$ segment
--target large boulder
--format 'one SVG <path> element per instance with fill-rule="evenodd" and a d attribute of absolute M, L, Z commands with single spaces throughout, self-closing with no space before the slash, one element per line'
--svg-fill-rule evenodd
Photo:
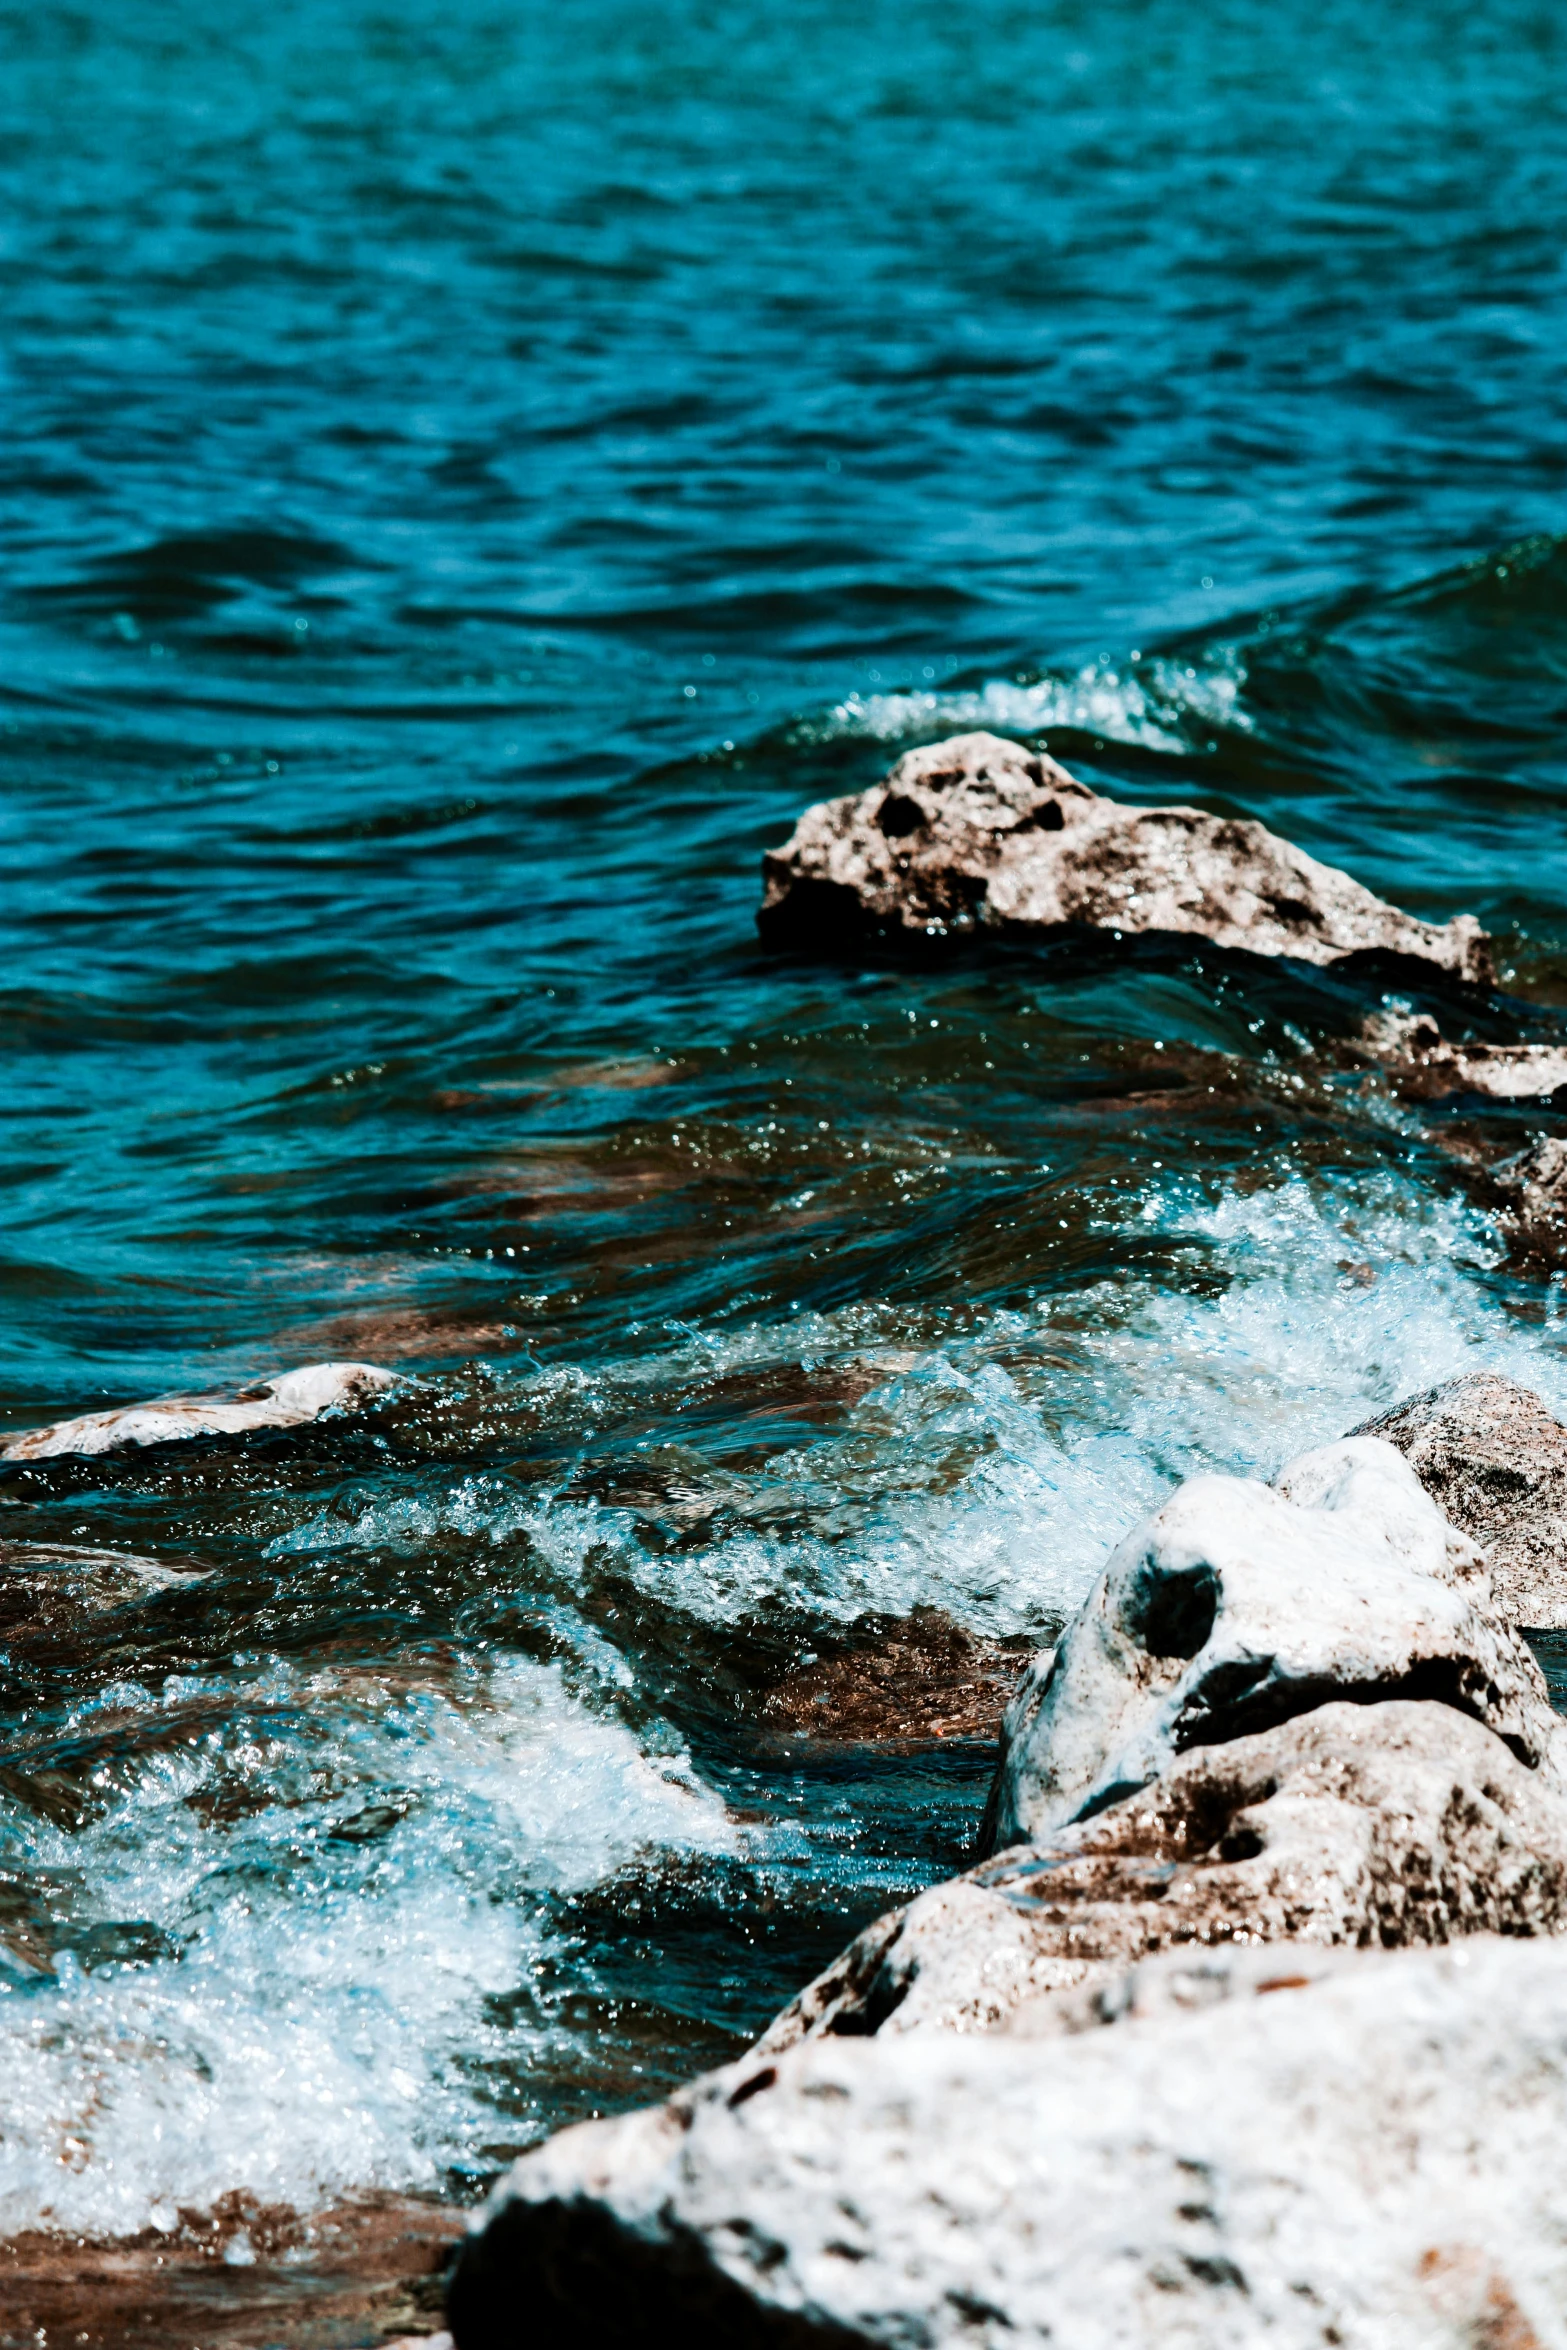
<path fill-rule="evenodd" d="M 687 2350 L 1018 2350 L 1018 2345 L 1197 2350 L 1324 2350 L 1562 2350 L 1567 2343 L 1567 2183 L 1561 2158 L 1567 2099 L 1567 1949 L 1550 1941 L 1478 1941 L 1448 1952 L 1367 1955 L 1339 1964 L 1166 1961 L 1125 1987 L 1003 2034 L 817 2040 L 707 2077 L 659 2108 L 577 2126 L 521 2159 L 490 2197 L 459 2257 L 448 2300 L 458 2350 L 600 2350 L 672 2340 Z"/>
<path fill-rule="evenodd" d="M 1124 934 L 1158 932 L 1202 937 L 1224 947 L 1323 965 L 1368 952 L 1419 961 L 1465 982 L 1487 983 L 1492 975 L 1489 943 L 1470 915 L 1437 927 L 1410 916 L 1254 821 L 1218 817 L 1193 807 L 1129 807 L 1097 794 L 1049 758 L 987 733 L 971 733 L 905 754 L 881 785 L 807 810 L 788 842 L 765 857 L 760 930 L 769 943 L 828 944 L 872 933 L 927 939 L 985 924 L 1037 931 L 1081 924 Z"/>
<path fill-rule="evenodd" d="M 1165 1949 L 1282 1944 L 1389 1947 L 1439 1943 L 1485 1930 L 1524 1934 L 1567 1928 L 1567 1798 L 1553 1773 L 1528 1769 L 1490 1729 L 1439 1704 L 1395 1699 L 1380 1704 L 1329 1703 L 1269 1730 L 1189 1752 L 1150 1786 L 1091 1818 L 1004 1853 L 876 1921 L 781 2013 L 756 2046 L 766 2054 L 813 2035 L 860 2036 L 928 2030 L 992 2031 L 1026 1999 L 1102 1981 L 1128 1962 Z"/>
<path fill-rule="evenodd" d="M 1498 1611 L 1511 1622 L 1539 1629 L 1567 1627 L 1567 1430 L 1532 1391 L 1494 1373 L 1474 1373 L 1457 1378 L 1407 1400 L 1355 1433 L 1391 1442 L 1406 1456 L 1427 1492 L 1453 1525 L 1483 1547 Z"/>
<path fill-rule="evenodd" d="M 397 1383 L 399 1375 L 376 1366 L 346 1361 L 308 1365 L 225 1395 L 177 1395 L 104 1411 L 20 1433 L 0 1445 L 0 1460 L 25 1461 L 68 1455 L 98 1455 L 124 1447 L 141 1447 L 209 1435 L 237 1435 L 265 1429 L 284 1429 L 304 1425 L 329 1412 L 357 1410 Z"/>
<path fill-rule="evenodd" d="M 1120 1545 L 1057 1649 L 1036 1661 L 1004 1716 L 1002 1759 L 986 1820 L 986 1843 L 1028 1841 L 1115 1804 L 1164 1773 L 1181 1753 L 1264 1729 L 1337 1697 L 1437 1699 L 1489 1726 L 1530 1766 L 1552 1749 L 1558 1727 L 1540 1671 L 1522 1638 L 1496 1618 L 1485 1568 L 1474 1544 L 1448 1524 L 1393 1444 L 1361 1436 L 1309 1453 L 1287 1466 L 1273 1485 L 1209 1475 L 1189 1480 Z"/>

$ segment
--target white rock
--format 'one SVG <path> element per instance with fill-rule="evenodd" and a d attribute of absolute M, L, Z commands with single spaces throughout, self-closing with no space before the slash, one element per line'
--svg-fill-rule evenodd
<path fill-rule="evenodd" d="M 1524 1641 L 1496 1619 L 1481 1553 L 1444 1519 L 1401 1454 L 1384 1440 L 1359 1436 L 1304 1456 L 1284 1469 L 1275 1486 L 1211 1475 L 1190 1480 L 1122 1543 L 1049 1662 L 1028 1676 L 1004 1717 L 1003 1756 L 988 1816 L 987 1839 L 997 1845 L 1035 1838 L 1114 1803 L 1161 1775 L 1180 1753 L 1262 1729 L 1338 1696 L 1435 1698 L 1489 1725 L 1530 1765 L 1553 1751 L 1558 1731 L 1541 1674 Z"/>
<path fill-rule="evenodd" d="M 0 1460 L 32 1460 L 67 1455 L 96 1455 L 127 1446 L 147 1446 L 185 1438 L 303 1425 L 330 1411 L 354 1411 L 400 1380 L 397 1373 L 369 1364 L 329 1362 L 302 1367 L 228 1395 L 177 1395 L 88 1415 L 17 1434 L 0 1447 Z"/>
<path fill-rule="evenodd" d="M 1567 1929 L 1567 1796 L 1554 1773 L 1529 1769 L 1485 1726 L 1438 1704 L 1395 1699 L 1376 1704 L 1330 1703 L 1263 1732 L 1190 1752 L 1138 1795 L 1035 1843 L 1015 1847 L 875 1922 L 782 2012 L 756 2046 L 769 2053 L 810 2035 L 992 2030 L 1029 1998 L 1107 1979 L 1128 1962 L 1171 1947 L 1220 1949 L 1225 1943 L 1396 1946 L 1447 1941 L 1478 1932 L 1543 1933 Z"/>
<path fill-rule="evenodd" d="M 1066 2030 L 825 2041 L 710 2076 L 660 2109 L 569 2129 L 520 2161 L 492 2195 L 463 2250 L 448 2302 L 457 2350 L 676 2342 L 685 2350 L 877 2344 L 888 2350 L 1178 2350 L 1565 2350 L 1567 2335 L 1567 1950 L 1560 1943 L 1474 1940 L 1451 1952 L 1363 1956 L 1325 1974 L 1312 1961 L 1256 1974 L 1243 1965 L 1193 1998 L 1147 1979 Z"/>

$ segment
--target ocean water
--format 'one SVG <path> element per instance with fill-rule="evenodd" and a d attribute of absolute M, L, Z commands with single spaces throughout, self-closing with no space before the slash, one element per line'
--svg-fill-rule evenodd
<path fill-rule="evenodd" d="M 1567 266 L 1567 28 L 1543 6 L 1164 0 L 868 6 L 283 0 L 268 8 L 0 7 L 0 759 L 4 902 L 0 1426 L 345 1355 L 395 1365 L 408 1385 L 361 1421 L 0 1474 L 0 2225 L 132 2230 L 239 2189 L 303 2205 L 365 2185 L 468 2191 L 555 2121 L 628 2103 L 729 2054 L 869 1917 L 960 1862 L 984 1799 L 985 1746 L 865 1746 L 768 1730 L 764 1692 L 791 1668 L 925 1608 L 1021 1651 L 1059 1626 L 1115 1539 L 1192 1468 L 1258 1472 L 1449 1372 L 1493 1365 L 1567 1406 L 1562 1286 L 1513 1271 L 1453 1152 L 1553 1126 L 1538 1107 L 1403 1107 L 1335 1047 L 1383 999 L 1377 985 L 1163 947 L 804 962 L 757 947 L 758 859 L 812 799 L 869 783 L 904 747 L 978 724 L 1042 745 L 1101 789 L 1258 816 L 1423 916 L 1470 910 L 1501 937 L 1507 998 L 1464 1015 L 1498 1036 L 1567 1028 Z"/>

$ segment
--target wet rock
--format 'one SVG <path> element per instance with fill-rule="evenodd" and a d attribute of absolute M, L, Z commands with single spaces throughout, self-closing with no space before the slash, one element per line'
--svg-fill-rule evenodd
<path fill-rule="evenodd" d="M 1405 1455 L 1425 1489 L 1450 1522 L 1484 1549 L 1498 1611 L 1511 1622 L 1541 1629 L 1567 1627 L 1567 1430 L 1533 1392 L 1497 1374 L 1477 1373 L 1457 1378 L 1412 1398 L 1354 1433 L 1391 1442 Z M 1567 1173 L 1567 1145 L 1553 1145 L 1563 1171 Z"/>
<path fill-rule="evenodd" d="M 165 2223 L 129 2237 L 95 2239 L 38 2228 L 0 2240 L 0 2345 L 88 2344 L 91 2350 L 190 2350 L 193 2343 L 234 2350 L 332 2350 L 393 2335 L 428 2337 L 441 2322 L 441 2271 L 464 2217 L 453 2205 L 422 2197 L 372 2193 L 307 2213 L 232 2193 L 208 2211 L 168 2212 Z"/>
<path fill-rule="evenodd" d="M 854 1644 L 830 1651 L 794 1668 L 765 1693 L 757 1710 L 760 1723 L 781 1740 L 908 1750 L 950 1742 L 993 1742 L 1001 1714 L 1026 1660 L 1016 1652 L 974 1636 L 937 1610 L 922 1610 L 906 1620 L 865 1624 Z"/>
<path fill-rule="evenodd" d="M 1364 1023 L 1360 1039 L 1369 1056 L 1383 1066 L 1399 1092 L 1413 1099 L 1439 1099 L 1466 1091 L 1509 1102 L 1546 1099 L 1567 1086 L 1567 1046 L 1555 1043 L 1451 1043 L 1430 1017 L 1383 1011 Z"/>
<path fill-rule="evenodd" d="M 1561 2117 L 1567 2102 L 1567 1949 L 1556 1942 L 1480 1940 L 1449 1952 L 1369 1954 L 1327 1972 L 1308 1962 L 1259 1977 L 1238 1966 L 1209 2003 L 1145 1982 L 1063 2032 L 815 2041 L 708 2077 L 660 2108 L 578 2126 L 521 2159 L 494 2193 L 460 2254 L 448 2304 L 457 2350 L 681 2342 L 685 2350 L 882 2346 L 1120 2345 L 1349 2350 L 1534 2350 L 1567 2344 L 1567 2200 L 1561 2177 Z"/>
<path fill-rule="evenodd" d="M 1531 1767 L 1553 1749 L 1558 1729 L 1539 1668 L 1519 1635 L 1496 1619 L 1485 1569 L 1475 1545 L 1446 1521 L 1394 1445 L 1363 1435 L 1300 1457 L 1272 1485 L 1208 1475 L 1190 1480 L 1120 1545 L 1056 1651 L 1034 1663 L 1003 1719 L 1003 1754 L 982 1840 L 994 1846 L 1026 1840 L 1110 1806 L 1160 1776 L 1183 1751 L 1220 1744 L 1347 1695 L 1365 1703 L 1396 1696 L 1435 1699 L 1488 1725 Z"/>
<path fill-rule="evenodd" d="M 97 1413 L 21 1433 L 0 1445 L 0 1460 L 33 1460 L 68 1455 L 97 1455 L 128 1446 L 145 1446 L 209 1435 L 242 1434 L 264 1429 L 287 1429 L 313 1421 L 330 1411 L 354 1411 L 399 1382 L 397 1374 L 370 1364 L 329 1361 L 292 1370 L 229 1395 L 177 1395 Z"/>
<path fill-rule="evenodd" d="M 1509 1243 L 1510 1255 L 1522 1267 L 1554 1269 L 1567 1259 L 1567 1140 L 1541 1135 L 1524 1151 L 1489 1168 L 1487 1177 L 1498 1220 Z"/>
<path fill-rule="evenodd" d="M 1324 965 L 1366 952 L 1414 959 L 1464 981 L 1483 983 L 1491 978 L 1490 945 L 1471 916 L 1436 927 L 1409 916 L 1254 821 L 1221 818 L 1191 807 L 1132 808 L 1096 794 L 1051 760 L 988 733 L 972 733 L 905 754 L 884 782 L 864 793 L 807 809 L 788 842 L 764 858 L 764 898 L 758 925 L 769 943 L 829 944 L 869 933 L 932 938 L 984 924 L 1039 932 L 1080 924 L 1125 934 L 1168 933 L 1206 938 L 1223 947 Z"/>
<path fill-rule="evenodd" d="M 1005 1853 L 877 1921 L 783 2011 L 756 2046 L 764 2054 L 817 2034 L 853 2036 L 932 2029 L 991 2031 L 1024 2000 L 1103 1979 L 1109 1970 L 1164 1948 L 1305 1942 L 1319 1946 L 1434 1944 L 1481 1931 L 1552 1932 L 1567 1926 L 1567 1800 L 1554 1777 L 1522 1765 L 1494 1733 L 1440 1705 L 1398 1699 L 1377 1705 L 1330 1703 L 1270 1730 L 1190 1753 L 1150 1786 L 1097 1816 Z"/>

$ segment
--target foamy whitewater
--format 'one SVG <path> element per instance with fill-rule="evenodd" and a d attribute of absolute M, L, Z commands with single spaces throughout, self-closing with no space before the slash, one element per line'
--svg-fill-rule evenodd
<path fill-rule="evenodd" d="M 718 1627 L 783 1609 L 841 1621 L 932 1606 L 985 1633 L 1049 1636 L 1084 1595 L 1110 1547 L 1180 1478 L 1207 1467 L 1260 1476 L 1409 1391 L 1467 1369 L 1499 1369 L 1567 1407 L 1563 1320 L 1523 1328 L 1487 1290 L 1493 1250 L 1483 1218 L 1385 1175 L 1327 1185 L 1294 1176 L 1210 1203 L 1179 1179 L 1147 1186 L 1134 1218 L 1206 1264 L 1208 1295 L 1103 1279 L 1026 1312 L 992 1311 L 962 1338 L 927 1350 L 893 1344 L 896 1316 L 863 1307 L 726 1331 L 684 1330 L 671 1349 L 633 1363 L 508 1376 L 509 1400 L 580 1423 L 648 1387 L 785 1365 L 856 1362 L 878 1374 L 824 1451 L 771 1456 L 686 1505 L 719 1507 L 739 1528 L 674 1557 L 649 1553 L 629 1513 L 465 1475 L 397 1500 L 361 1502 L 352 1489 L 270 1541 L 274 1557 L 393 1548 L 416 1562 L 438 1535 L 496 1552 L 553 1610 L 564 1662 L 435 1657 L 421 1670 L 310 1670 L 258 1652 L 220 1673 L 106 1687 L 60 1727 L 62 1739 L 88 1741 L 128 1714 L 171 1727 L 154 1762 L 94 1773 L 86 1824 L 52 1828 L 7 1804 L 5 1870 L 54 1885 L 89 1948 L 93 1921 L 140 1921 L 141 1963 L 89 1970 L 67 1949 L 49 1977 L 17 1957 L 0 1983 L 0 2214 L 6 2224 L 130 2232 L 237 2189 L 302 2206 L 356 2186 L 427 2187 L 482 2170 L 506 2130 L 495 2087 L 558 2054 L 567 2031 L 543 1996 L 519 2022 L 516 1995 L 566 1955 L 550 1914 L 562 1895 L 717 1859 L 739 1868 L 756 1895 L 781 1874 L 844 1875 L 862 1895 L 885 1876 L 840 1838 L 783 1817 L 737 1816 L 676 1734 L 635 1700 L 626 1663 L 572 1608 L 607 1565 L 651 1605 Z M 768 1531 L 777 1516 L 818 1521 L 806 1536 Z"/>
<path fill-rule="evenodd" d="M 1488 1223 L 1472 1169 L 1563 1125 L 1553 1104 L 1403 1100 L 1356 1055 L 1366 1023 L 1425 1014 L 1480 1042 L 1567 1036 L 1567 540 L 1561 538 L 1565 15 L 1519 0 L 1469 10 L 1097 0 L 1095 7 L 513 4 L 73 5 L 0 11 L 1 788 L 6 914 L 0 985 L 0 1434 L 335 1358 L 404 1374 L 369 1410 L 300 1429 L 0 1467 L 0 2227 L 135 2231 L 238 2193 L 306 2208 L 375 2185 L 470 2200 L 522 2145 L 725 2062 L 873 1917 L 964 1865 L 993 1764 L 982 1736 L 916 1737 L 868 1662 L 1048 1641 L 1128 1527 L 1195 1468 L 1269 1475 L 1288 1455 L 1453 1372 L 1493 1366 L 1567 1407 L 1562 1284 Z M 1247 962 L 1186 940 L 976 938 L 941 954 L 764 952 L 760 862 L 814 802 L 869 790 L 904 751 L 974 727 L 1013 736 L 1119 801 L 1257 820 L 1425 920 L 1469 912 L 1498 940 L 1503 994 L 1459 998 L 1402 971 Z"/>

